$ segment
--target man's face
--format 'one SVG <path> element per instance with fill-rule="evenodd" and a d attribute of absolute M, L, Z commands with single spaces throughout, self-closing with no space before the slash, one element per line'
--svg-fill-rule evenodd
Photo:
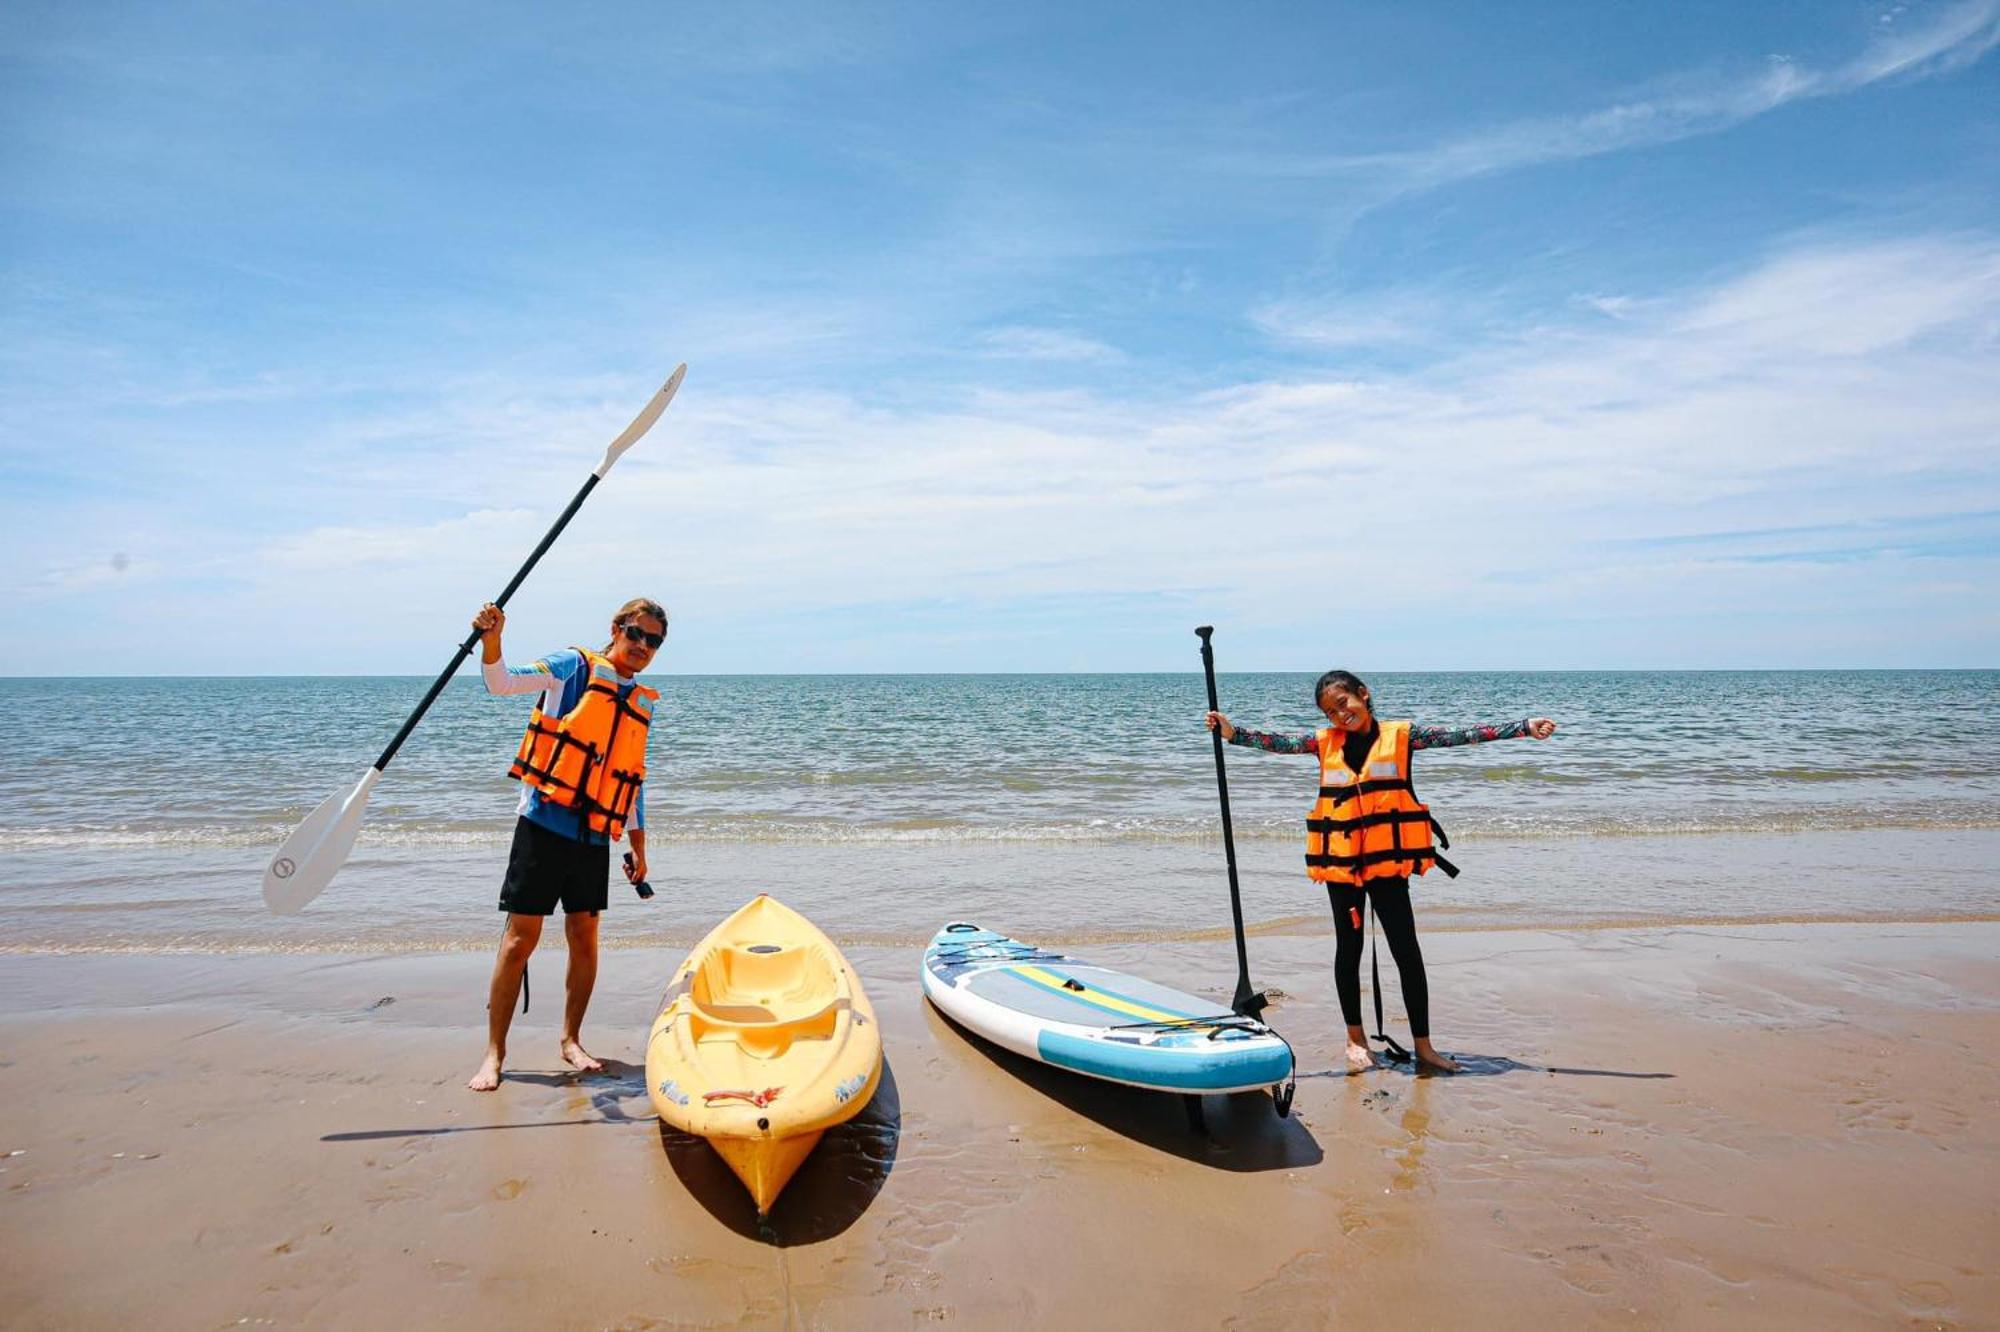
<path fill-rule="evenodd" d="M 614 623 L 612 634 L 612 647 L 608 657 L 622 674 L 637 675 L 651 662 L 665 636 L 667 626 L 656 618 L 642 613 L 627 619 L 622 625 Z"/>

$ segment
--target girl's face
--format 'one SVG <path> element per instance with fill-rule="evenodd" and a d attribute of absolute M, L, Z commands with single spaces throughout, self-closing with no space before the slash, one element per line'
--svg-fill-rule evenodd
<path fill-rule="evenodd" d="M 650 663 L 666 633 L 666 624 L 654 617 L 639 613 L 620 624 L 614 621 L 611 632 L 612 642 L 608 658 L 621 674 L 637 675 Z"/>
<path fill-rule="evenodd" d="M 1320 694 L 1319 707 L 1334 726 L 1348 732 L 1366 731 L 1372 719 L 1367 689 L 1352 692 L 1345 685 L 1335 684 L 1329 686 Z"/>

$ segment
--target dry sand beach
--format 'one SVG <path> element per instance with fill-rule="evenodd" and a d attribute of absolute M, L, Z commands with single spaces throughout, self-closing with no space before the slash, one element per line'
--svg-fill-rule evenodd
<path fill-rule="evenodd" d="M 2000 1321 L 2000 1121 L 2000 923 L 1876 923 L 1437 933 L 1426 937 L 1442 1045 L 1469 1063 L 1461 1077 L 1340 1076 L 1327 936 L 1269 934 L 1254 941 L 1257 980 L 1285 992 L 1272 1016 L 1301 1051 L 1296 1118 L 1279 1122 L 1264 1095 L 1209 1101 L 1209 1138 L 1193 1137 L 1175 1099 L 1092 1084 L 1000 1053 L 953 1028 L 920 999 L 915 948 L 853 948 L 884 1027 L 889 1073 L 868 1111 L 828 1137 L 763 1226 L 709 1148 L 654 1123 L 637 1061 L 658 991 L 679 954 L 648 948 L 609 953 L 587 1032 L 608 1073 L 580 1079 L 556 1071 L 552 989 L 515 1025 L 515 1075 L 492 1097 L 467 1093 L 486 956 L 10 956 L 0 960 L 3 1019 L 0 1292 L 11 1326 L 859 1327 L 938 1322 L 970 1327 L 1653 1326 L 1991 1326 Z M 1221 993 L 1231 981 L 1227 942 L 1092 945 L 1095 958 Z"/>

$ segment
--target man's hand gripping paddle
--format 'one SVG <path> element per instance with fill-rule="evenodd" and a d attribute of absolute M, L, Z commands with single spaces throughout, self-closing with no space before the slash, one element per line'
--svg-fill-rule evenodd
<path fill-rule="evenodd" d="M 263 895 L 269 909 L 276 914 L 297 914 L 325 888 L 350 854 L 372 792 L 390 761 L 480 639 L 478 630 L 470 633 L 378 759 L 350 790 L 335 793 L 313 811 L 273 855 L 263 876 Z M 607 446 L 604 457 L 493 604 L 502 609 L 619 457 L 651 428 L 675 396 L 687 368 L 682 363 L 627 428 Z"/>

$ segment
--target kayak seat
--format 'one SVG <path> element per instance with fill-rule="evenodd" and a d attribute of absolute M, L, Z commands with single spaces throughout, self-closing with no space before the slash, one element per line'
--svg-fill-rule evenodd
<path fill-rule="evenodd" d="M 847 1001 L 839 996 L 838 973 L 815 949 L 796 945 L 730 944 L 711 952 L 698 969 L 688 991 L 694 1039 L 731 1039 L 754 1053 L 768 1056 L 781 1052 L 797 1039 L 830 1038 Z"/>

